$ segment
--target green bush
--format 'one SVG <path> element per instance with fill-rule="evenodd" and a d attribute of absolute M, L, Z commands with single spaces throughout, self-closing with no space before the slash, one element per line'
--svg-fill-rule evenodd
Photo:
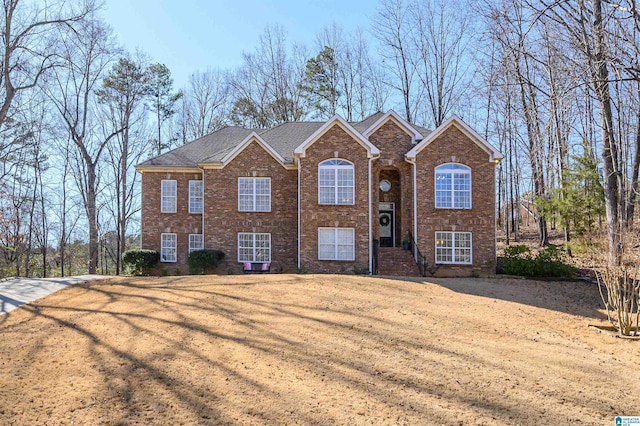
<path fill-rule="evenodd" d="M 225 256 L 223 251 L 211 249 L 195 250 L 191 252 L 188 257 L 189 274 L 204 274 L 217 267 L 219 263 Z"/>
<path fill-rule="evenodd" d="M 504 252 L 504 262 L 503 266 L 505 274 L 534 277 L 556 277 L 571 278 L 575 276 L 576 270 L 573 266 L 565 263 L 564 252 L 556 246 L 547 246 L 534 257 L 529 248 L 523 245 L 507 246 Z"/>
<path fill-rule="evenodd" d="M 128 268 L 133 275 L 141 275 L 149 269 L 154 267 L 159 262 L 160 258 L 159 252 L 154 250 L 135 249 L 126 251 L 123 254 L 123 262 Z"/>

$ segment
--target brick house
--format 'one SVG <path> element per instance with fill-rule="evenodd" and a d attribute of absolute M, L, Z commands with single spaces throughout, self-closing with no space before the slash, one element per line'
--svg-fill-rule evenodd
<path fill-rule="evenodd" d="M 495 270 L 495 165 L 503 158 L 500 153 L 457 117 L 452 117 L 432 132 L 406 122 L 393 111 L 375 114 L 360 122 L 350 124 L 337 115 L 325 122 L 291 122 L 267 129 L 224 128 L 138 165 L 137 169 L 142 175 L 142 248 L 158 250 L 161 254 L 160 268 L 172 273 L 186 273 L 188 252 L 203 248 L 215 248 L 225 252 L 226 256 L 220 272 L 237 273 L 247 269 L 268 269 L 272 272 L 351 273 L 377 273 L 385 275 L 416 275 L 423 273 L 460 276 L 493 274 Z M 402 250 L 404 240 L 409 241 L 410 250 Z"/>

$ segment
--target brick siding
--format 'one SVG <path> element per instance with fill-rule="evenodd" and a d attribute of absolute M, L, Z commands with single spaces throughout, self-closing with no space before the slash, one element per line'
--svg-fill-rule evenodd
<path fill-rule="evenodd" d="M 365 273 L 369 271 L 368 188 L 368 161 L 366 149 L 356 141 L 338 125 L 334 125 L 308 148 L 305 157 L 300 159 L 301 215 L 301 268 L 308 272 L 336 273 L 355 272 Z M 318 163 L 333 158 L 343 159 L 354 163 L 354 205 L 318 205 Z M 318 227 L 355 228 L 355 261 L 332 261 L 318 260 Z"/>
<path fill-rule="evenodd" d="M 495 175 L 494 164 L 489 161 L 489 155 L 461 132 L 457 127 L 451 126 L 441 135 L 418 154 L 416 159 L 418 200 L 417 218 L 418 224 L 418 245 L 430 265 L 436 268 L 436 276 L 461 276 L 494 274 L 496 258 L 495 237 Z M 463 164 L 471 168 L 472 190 L 472 209 L 435 209 L 434 168 L 442 164 L 452 162 Z M 473 256 L 472 265 L 435 265 L 435 231 L 472 232 Z"/>
<path fill-rule="evenodd" d="M 209 169 L 205 171 L 205 247 L 219 249 L 225 252 L 226 256 L 220 272 L 231 273 L 242 273 L 242 265 L 237 262 L 238 233 L 271 233 L 271 272 L 294 272 L 297 267 L 297 170 L 287 170 L 257 143 L 253 142 L 222 169 Z M 238 212 L 238 181 L 238 177 L 271 177 L 271 212 Z"/>
<path fill-rule="evenodd" d="M 409 135 L 393 120 L 389 120 L 369 137 L 370 142 L 381 150 L 381 156 L 372 162 L 372 234 L 369 236 L 368 173 L 369 161 L 366 150 L 339 125 L 335 124 L 307 148 L 305 157 L 300 159 L 300 258 L 302 271 L 313 273 L 365 273 L 369 271 L 369 245 L 372 238 L 379 238 L 379 202 L 394 202 L 396 207 L 396 247 L 413 232 L 413 166 L 404 160 L 404 154 L 414 146 Z M 487 153 L 453 125 L 417 155 L 417 238 L 418 246 L 437 275 L 486 275 L 495 273 L 495 171 Z M 205 247 L 225 251 L 226 257 L 217 273 L 241 273 L 242 265 L 237 262 L 238 232 L 271 233 L 271 272 L 296 272 L 298 262 L 298 170 L 287 170 L 257 143 L 253 142 L 222 169 L 206 169 L 204 175 Z M 158 270 L 166 269 L 170 274 L 187 273 L 188 235 L 202 233 L 202 214 L 188 214 L 188 181 L 202 179 L 201 173 L 146 172 L 142 176 L 142 247 L 160 251 L 161 233 L 177 233 L 177 263 L 160 263 Z M 451 162 L 464 164 L 472 168 L 472 209 L 435 209 L 434 170 L 438 165 Z M 318 164 L 332 158 L 346 159 L 354 164 L 355 205 L 318 205 Z M 473 265 L 435 265 L 435 231 L 473 232 Z M 318 261 L 318 227 L 355 228 L 355 261 Z M 271 212 L 238 212 L 238 181 L 238 177 L 271 177 Z M 162 179 L 177 180 L 177 213 L 160 213 L 160 192 Z M 379 183 L 383 178 L 389 180 L 393 187 L 387 194 L 379 190 Z"/>
<path fill-rule="evenodd" d="M 165 269 L 170 274 L 188 274 L 188 268 L 187 261 L 189 240 L 188 234 L 202 234 L 202 214 L 189 214 L 189 181 L 202 179 L 201 173 L 191 173 L 160 172 L 156 173 L 142 173 L 142 180 L 143 195 L 142 200 L 142 248 L 160 251 L 161 247 L 161 233 L 177 233 L 177 262 L 160 262 L 155 272 L 159 272 Z M 177 191 L 176 206 L 176 213 L 161 213 L 161 180 L 176 180 Z"/>

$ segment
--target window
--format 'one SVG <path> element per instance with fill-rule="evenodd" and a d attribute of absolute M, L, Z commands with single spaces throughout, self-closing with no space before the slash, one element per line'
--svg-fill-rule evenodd
<path fill-rule="evenodd" d="M 177 180 L 161 180 L 161 213 L 176 213 Z"/>
<path fill-rule="evenodd" d="M 161 254 L 160 258 L 161 262 L 177 262 L 177 235 L 174 233 L 162 233 L 161 236 Z"/>
<path fill-rule="evenodd" d="M 472 264 L 472 234 L 468 232 L 436 232 L 435 236 L 436 260 L 436 264 Z"/>
<path fill-rule="evenodd" d="M 238 233 L 238 262 L 244 262 L 269 263 L 271 260 L 271 253 L 270 242 L 271 234 L 265 233 Z"/>
<path fill-rule="evenodd" d="M 350 261 L 355 260 L 355 230 L 352 228 L 318 228 L 318 260 L 339 260 Z"/>
<path fill-rule="evenodd" d="M 471 169 L 465 165 L 449 163 L 436 167 L 435 172 L 435 198 L 436 208 L 471 209 Z"/>
<path fill-rule="evenodd" d="M 242 177 L 238 179 L 238 210 L 242 212 L 271 212 L 271 178 L 246 178 Z"/>
<path fill-rule="evenodd" d="M 319 204 L 329 204 L 354 205 L 354 168 L 353 164 L 345 160 L 337 159 L 330 159 L 319 164 L 318 183 L 318 199 Z"/>
<path fill-rule="evenodd" d="M 190 253 L 193 251 L 197 250 L 201 250 L 204 248 L 203 243 L 203 235 L 201 234 L 189 234 L 189 245 L 188 252 Z"/>
<path fill-rule="evenodd" d="M 190 180 L 189 183 L 189 213 L 194 214 L 199 214 L 203 213 L 203 180 Z"/>

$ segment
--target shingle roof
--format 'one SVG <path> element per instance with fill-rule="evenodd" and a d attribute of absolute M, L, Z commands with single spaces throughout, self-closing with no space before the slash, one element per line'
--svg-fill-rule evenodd
<path fill-rule="evenodd" d="M 259 133 L 260 137 L 287 161 L 293 161 L 293 153 L 296 148 L 325 123 L 323 122 L 287 122 Z"/>
<path fill-rule="evenodd" d="M 359 122 L 353 123 L 352 124 L 355 129 L 359 132 L 362 133 L 366 130 L 371 126 L 383 116 L 384 116 L 384 113 L 380 112 L 376 112 L 363 120 Z"/>
<path fill-rule="evenodd" d="M 246 129 L 241 127 L 229 126 L 188 143 L 173 150 L 150 159 L 140 164 L 139 166 L 197 166 L 198 163 L 205 162 L 214 162 L 219 161 L 236 146 L 247 136 L 253 131 L 250 129 Z"/>
<path fill-rule="evenodd" d="M 292 162 L 294 150 L 326 122 L 288 122 L 269 129 L 250 129 L 234 126 L 228 126 L 170 151 L 148 160 L 138 165 L 143 167 L 154 166 L 162 166 L 195 167 L 200 163 L 218 163 L 254 131 L 287 162 Z M 383 112 L 377 112 L 359 122 L 351 123 L 355 130 L 362 133 L 384 116 Z M 431 132 L 425 128 L 411 124 L 415 129 L 425 137 Z"/>

